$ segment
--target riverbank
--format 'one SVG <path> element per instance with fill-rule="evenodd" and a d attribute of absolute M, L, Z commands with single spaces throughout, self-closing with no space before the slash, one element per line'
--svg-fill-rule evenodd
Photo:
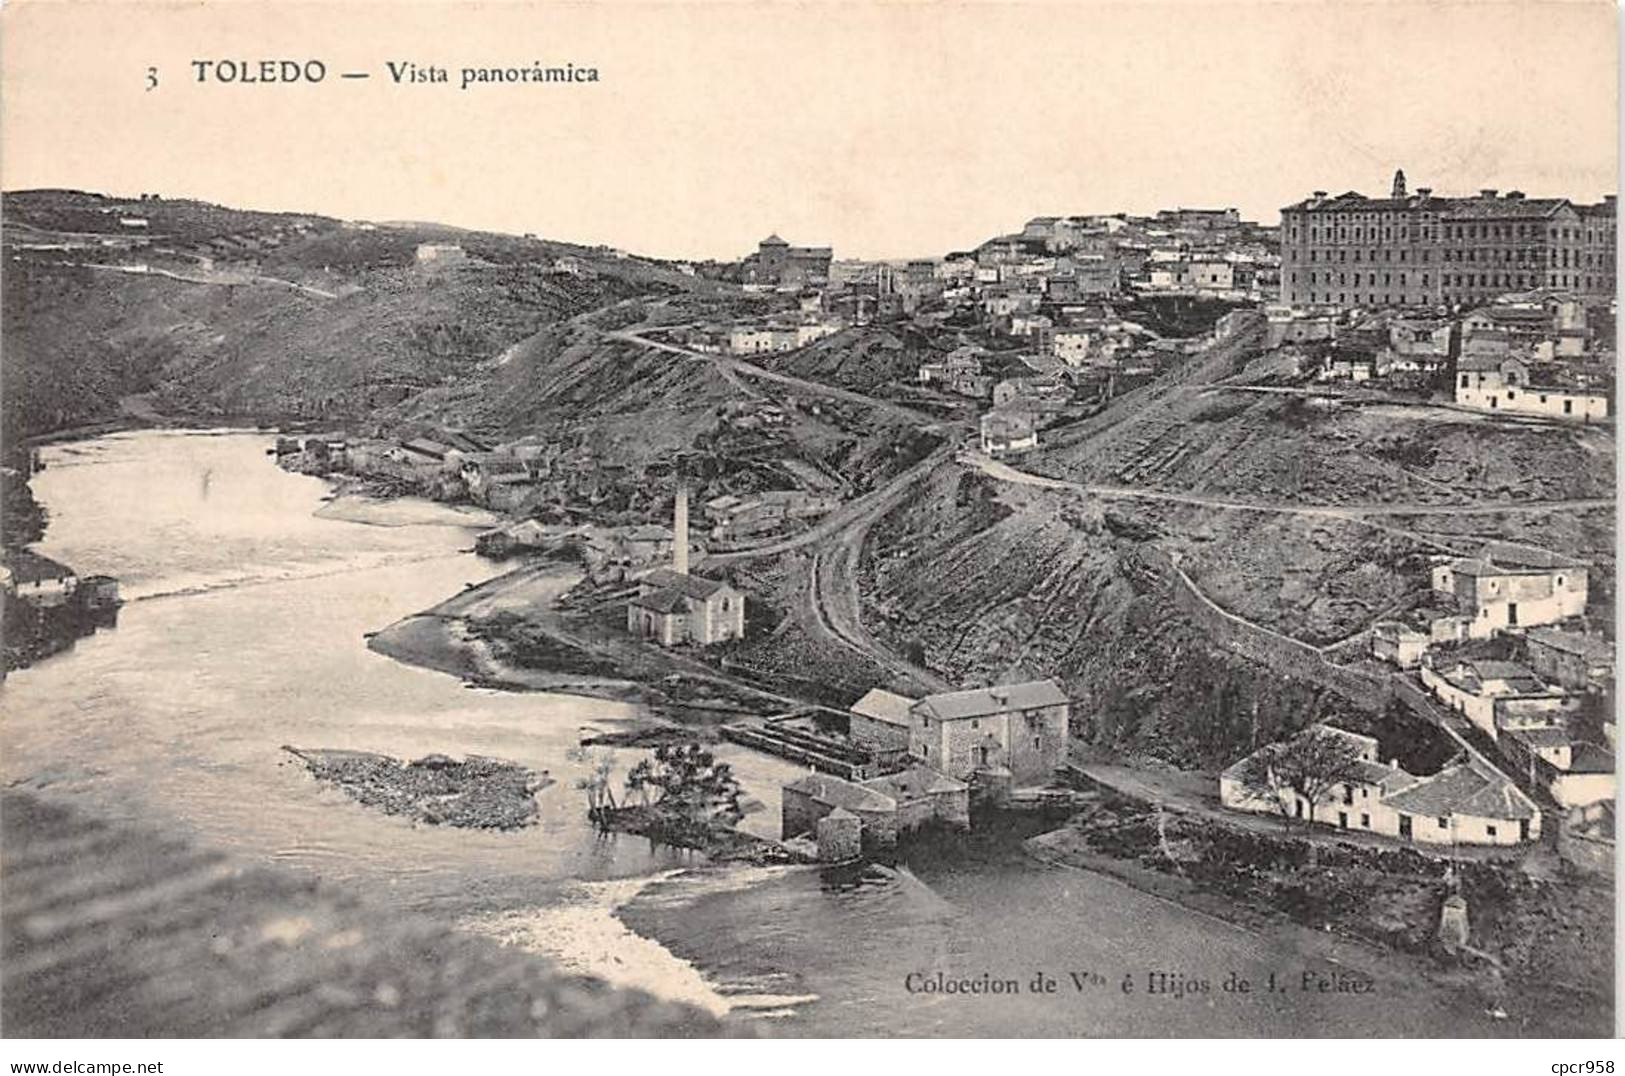
<path fill-rule="evenodd" d="M 704 728 L 765 713 L 780 712 L 806 705 L 805 701 L 742 682 L 689 655 L 663 649 L 606 628 L 587 612 L 561 610 L 557 601 L 583 578 L 576 567 L 548 559 L 524 564 L 388 626 L 369 637 L 368 648 L 396 660 L 460 677 L 472 685 L 514 691 L 551 692 L 642 704 L 658 716 L 688 726 Z"/>
<path fill-rule="evenodd" d="M 551 608 L 551 597 L 574 584 L 577 574 L 556 564 L 528 564 L 471 587 L 422 611 L 392 623 L 368 637 L 367 648 L 394 660 L 461 678 L 471 685 L 502 690 L 558 693 L 623 702 L 644 701 L 642 686 L 628 680 L 611 676 L 573 674 L 558 668 L 521 666 L 499 659 L 490 641 L 469 629 L 472 621 L 517 607 L 541 611 Z"/>
<path fill-rule="evenodd" d="M 314 513 L 317 518 L 375 526 L 398 527 L 425 525 L 452 526 L 483 530 L 501 525 L 504 521 L 502 517 L 478 507 L 429 501 L 415 496 L 381 497 L 340 482 L 328 502 Z"/>
<path fill-rule="evenodd" d="M 1458 993 L 1486 1016 L 1480 1034 L 1594 1037 L 1612 1034 L 1612 893 L 1598 895 L 1592 887 L 1528 879 L 1515 869 L 1475 862 L 1450 865 L 1401 849 L 1382 851 L 1346 846 L 1310 850 L 1308 841 L 1263 836 L 1192 820 L 1123 799 L 1108 799 L 1063 827 L 1025 842 L 1025 850 L 1043 863 L 1104 874 L 1140 891 L 1268 939 L 1292 952 L 1346 966 L 1369 978 L 1377 991 L 1402 994 L 1420 980 Z M 1451 953 L 1435 939 L 1441 904 L 1455 885 L 1468 898 L 1474 953 Z"/>

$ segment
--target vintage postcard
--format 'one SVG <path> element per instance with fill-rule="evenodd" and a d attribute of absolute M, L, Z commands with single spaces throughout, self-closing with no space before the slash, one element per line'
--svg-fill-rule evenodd
<path fill-rule="evenodd" d="M 1614 1035 L 1617 11 L 1602 3 L 832 3 L 21 3 L 5 10 L 0 95 L 4 674 L 0 695 L 0 1017 L 7 1038 L 738 1036 L 829 1038 L 1552 1038 Z"/>

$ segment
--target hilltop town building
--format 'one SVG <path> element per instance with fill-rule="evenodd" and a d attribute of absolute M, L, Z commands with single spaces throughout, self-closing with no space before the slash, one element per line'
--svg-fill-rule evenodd
<path fill-rule="evenodd" d="M 1036 448 L 1039 442 L 1032 412 L 1020 409 L 987 411 L 980 419 L 980 435 L 982 451 L 991 456 L 1013 455 Z"/>
<path fill-rule="evenodd" d="M 1330 198 L 1324 190 L 1282 209 L 1280 297 L 1286 303 L 1328 306 L 1434 306 L 1478 303 L 1500 294 L 1543 287 L 1564 289 L 1601 302 L 1613 297 L 1613 196 L 1598 205 L 1577 207 L 1564 198 L 1529 198 L 1519 191 L 1482 190 L 1475 197 L 1437 198 L 1428 187 L 1407 194 L 1403 174 L 1398 172 L 1389 198 L 1371 198 L 1352 190 Z"/>
<path fill-rule="evenodd" d="M 821 286 L 829 281 L 832 250 L 828 247 L 795 247 L 775 234 L 761 241 L 757 253 L 747 257 L 742 265 L 746 282 L 775 285 Z"/>
<path fill-rule="evenodd" d="M 1567 372 L 1556 362 L 1530 362 L 1501 353 L 1475 354 L 1474 344 L 1498 339 L 1498 333 L 1481 331 L 1471 338 L 1465 353 L 1458 360 L 1454 402 L 1467 407 L 1586 423 L 1605 420 L 1608 414 L 1608 397 L 1605 393 L 1567 384 Z"/>

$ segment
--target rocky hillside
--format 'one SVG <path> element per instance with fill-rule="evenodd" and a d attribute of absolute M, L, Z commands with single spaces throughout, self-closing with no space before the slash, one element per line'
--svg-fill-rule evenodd
<path fill-rule="evenodd" d="M 1359 666 L 1371 623 L 1429 603 L 1431 557 L 1475 552 L 1488 539 L 1507 539 L 1584 558 L 1594 565 L 1593 601 L 1600 623 L 1613 602 L 1612 508 L 1584 503 L 1613 496 L 1612 431 L 1489 422 L 1440 407 L 1308 403 L 1303 397 L 1218 387 L 1241 369 L 1248 355 L 1220 346 L 1090 419 L 1048 433 L 1040 451 L 1010 461 L 1019 471 L 964 462 L 940 469 L 921 492 L 886 515 L 869 534 L 862 582 L 868 627 L 897 653 L 919 653 L 925 666 L 956 684 L 1050 675 L 1065 680 L 1090 740 L 1190 766 L 1221 766 L 1255 743 L 1310 720 L 1338 714 L 1370 721 L 1381 671 Z M 1499 510 L 1498 505 L 1530 500 L 1583 502 L 1539 511 Z"/>
<path fill-rule="evenodd" d="M 428 388 L 473 380 L 508 348 L 570 318 L 639 294 L 667 294 L 702 285 L 656 264 L 535 240 L 419 225 L 363 225 L 307 215 L 251 213 L 190 202 L 122 201 L 71 192 L 20 192 L 5 199 L 7 271 L 3 316 L 7 427 L 30 435 L 117 416 L 121 397 L 149 392 L 157 409 L 189 417 L 231 416 L 342 421 L 364 415 Z M 417 263 L 417 247 L 424 242 L 454 243 L 468 256 L 454 263 Z M 570 259 L 579 273 L 556 269 L 560 257 Z"/>

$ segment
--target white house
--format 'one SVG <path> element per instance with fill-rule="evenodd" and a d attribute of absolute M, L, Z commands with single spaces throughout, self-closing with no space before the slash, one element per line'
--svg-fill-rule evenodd
<path fill-rule="evenodd" d="M 1414 668 L 1420 664 L 1423 655 L 1432 641 L 1430 634 L 1414 630 L 1400 621 L 1380 621 L 1372 626 L 1371 647 L 1373 656 L 1404 669 Z"/>
<path fill-rule="evenodd" d="M 1038 446 L 1038 435 L 1032 414 L 1023 410 L 994 410 L 983 415 L 980 420 L 980 435 L 982 452 L 992 456 L 1008 455 L 1031 450 Z"/>
<path fill-rule="evenodd" d="M 1298 818 L 1343 830 L 1372 833 L 1418 844 L 1512 845 L 1539 839 L 1540 811 L 1506 776 L 1475 760 L 1452 765 L 1431 776 L 1417 777 L 1391 762 L 1386 765 L 1376 762 L 1376 740 L 1327 725 L 1314 725 L 1298 735 L 1336 735 L 1348 738 L 1360 750 L 1351 781 L 1335 785 L 1314 806 L 1314 812 L 1298 793 L 1280 786 L 1273 795 L 1252 790 L 1240 777 L 1252 756 L 1242 759 L 1220 774 L 1221 804 L 1238 811 L 1278 815 L 1284 812 Z"/>
<path fill-rule="evenodd" d="M 1564 716 L 1579 707 L 1581 699 L 1557 687 L 1548 685 L 1525 666 L 1509 661 L 1477 660 L 1454 661 L 1440 669 L 1424 659 L 1420 674 L 1422 683 L 1448 708 L 1462 715 L 1494 740 L 1507 729 L 1561 725 Z"/>
<path fill-rule="evenodd" d="M 1434 566 L 1430 582 L 1434 591 L 1452 595 L 1463 615 L 1470 619 L 1467 633 L 1470 638 L 1487 638 L 1499 630 L 1549 625 L 1584 614 L 1588 596 L 1588 569 L 1583 563 L 1553 555 L 1491 542 L 1474 558 L 1459 558 Z"/>
<path fill-rule="evenodd" d="M 1083 365 L 1089 358 L 1092 334 L 1088 331 L 1072 330 L 1058 330 L 1051 336 L 1051 353 L 1072 368 Z"/>
<path fill-rule="evenodd" d="M 20 550 L 8 556 L 10 576 L 6 589 L 15 596 L 39 606 L 58 606 L 66 603 L 77 591 L 79 580 L 73 570 L 51 559 L 27 550 Z"/>
<path fill-rule="evenodd" d="M 1544 417 L 1568 421 L 1591 422 L 1606 420 L 1609 412 L 1608 397 L 1602 393 L 1561 384 L 1551 377 L 1539 376 L 1550 372 L 1518 358 L 1493 355 L 1464 355 L 1458 360 L 1455 403 L 1481 410 Z"/>
<path fill-rule="evenodd" d="M 628 602 L 628 632 L 636 636 L 653 640 L 666 648 L 687 643 L 706 646 L 744 636 L 744 598 L 735 588 L 723 581 L 707 579 L 663 568 L 649 573 L 639 580 L 639 594 Z"/>

